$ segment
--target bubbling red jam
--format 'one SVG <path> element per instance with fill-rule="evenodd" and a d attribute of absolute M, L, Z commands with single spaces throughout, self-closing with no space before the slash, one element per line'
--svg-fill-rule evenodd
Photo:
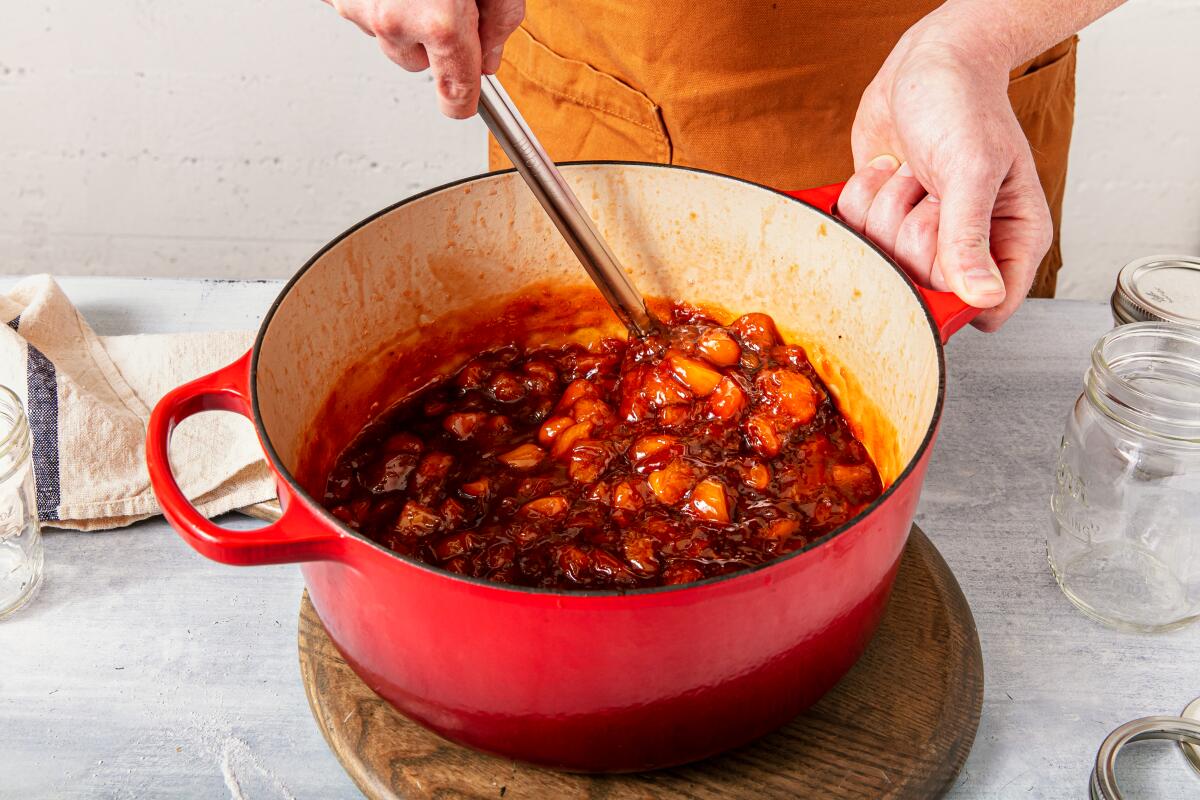
<path fill-rule="evenodd" d="M 339 520 L 387 548 L 449 571 L 520 586 L 562 589 L 626 589 L 687 583 L 744 569 L 800 549 L 851 519 L 883 492 L 879 473 L 799 346 L 783 343 L 770 316 L 749 313 L 725 327 L 695 308 L 676 304 L 663 330 L 641 341 L 604 338 L 532 347 L 510 344 L 477 355 L 454 374 L 410 396 L 369 423 L 338 458 L 328 478 L 324 503 Z"/>

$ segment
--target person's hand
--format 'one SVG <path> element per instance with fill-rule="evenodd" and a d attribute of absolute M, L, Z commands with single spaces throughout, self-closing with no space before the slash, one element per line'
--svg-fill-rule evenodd
<path fill-rule="evenodd" d="M 936 289 L 953 291 L 969 304 L 987 309 L 976 318 L 976 327 L 990 331 L 999 328 L 1022 302 L 1052 241 L 1052 223 L 1028 143 L 1006 96 L 1009 67 L 1002 52 L 991 53 L 985 42 L 958 40 L 931 15 L 904 35 L 862 97 L 851 135 L 856 171 L 837 202 L 840 216 L 891 254 L 916 281 Z"/>
<path fill-rule="evenodd" d="M 430 68 L 434 78 L 442 113 L 452 118 L 468 118 L 477 112 L 481 73 L 492 74 L 498 69 L 504 43 L 524 17 L 524 0 L 323 0 L 366 33 L 377 38 L 381 49 L 388 58 L 405 69 L 414 72 Z"/>

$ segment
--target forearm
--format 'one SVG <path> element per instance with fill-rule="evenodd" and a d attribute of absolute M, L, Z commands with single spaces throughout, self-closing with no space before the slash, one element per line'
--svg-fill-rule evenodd
<path fill-rule="evenodd" d="M 984 45 L 979 49 L 1006 69 L 1012 69 L 1078 31 L 1123 3 L 1123 0 L 970 0 L 950 0 L 922 20 L 909 32 L 925 39 L 939 40 L 956 47 Z"/>

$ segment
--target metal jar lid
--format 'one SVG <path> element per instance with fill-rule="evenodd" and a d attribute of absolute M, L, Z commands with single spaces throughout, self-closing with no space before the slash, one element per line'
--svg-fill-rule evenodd
<path fill-rule="evenodd" d="M 1112 296 L 1111 303 L 1114 320 L 1119 324 L 1147 321 L 1159 321 L 1200 327 L 1200 257 L 1178 255 L 1147 256 L 1127 264 L 1118 275 L 1116 288 Z"/>
<path fill-rule="evenodd" d="M 1200 698 L 1196 698 L 1179 716 L 1152 716 L 1128 722 L 1110 733 L 1099 749 L 1089 783 L 1091 800 L 1122 800 L 1123 795 L 1118 787 L 1116 773 L 1117 758 L 1124 747 L 1134 742 L 1152 739 L 1166 739 L 1178 742 L 1191 766 L 1200 773 Z"/>

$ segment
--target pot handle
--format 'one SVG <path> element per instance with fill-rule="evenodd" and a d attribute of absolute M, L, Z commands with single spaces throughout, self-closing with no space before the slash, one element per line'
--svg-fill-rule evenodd
<path fill-rule="evenodd" d="M 971 306 L 952 292 L 940 292 L 914 284 L 936 325 L 943 345 L 954 334 L 980 313 L 982 309 Z M 845 181 L 810 189 L 784 192 L 829 215 L 835 214 L 836 202 L 845 185 Z"/>
<path fill-rule="evenodd" d="M 233 530 L 222 528 L 202 516 L 182 492 L 172 472 L 168 456 L 171 433 L 181 421 L 199 412 L 213 410 L 231 411 L 250 418 L 252 414 L 248 389 L 251 352 L 217 371 L 176 388 L 162 398 L 151 412 L 147 434 L 146 457 L 151 483 L 164 515 L 187 542 L 201 554 L 216 561 L 236 565 L 261 565 L 337 558 L 345 541 L 336 529 L 314 512 L 285 483 L 277 482 L 282 515 L 278 521 L 257 529 Z"/>

